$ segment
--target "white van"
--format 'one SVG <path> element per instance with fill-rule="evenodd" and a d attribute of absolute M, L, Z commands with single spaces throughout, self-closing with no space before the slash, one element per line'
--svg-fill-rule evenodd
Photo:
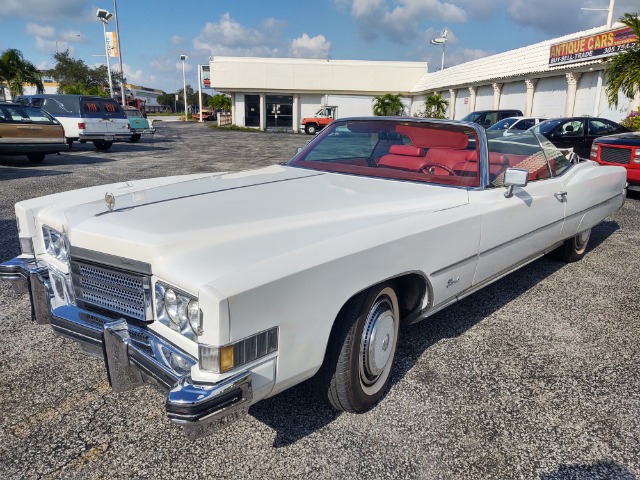
<path fill-rule="evenodd" d="M 95 96 L 63 94 L 36 94 L 16 97 L 17 102 L 30 104 L 41 108 L 57 119 L 64 127 L 66 140 L 70 148 L 74 141 L 86 142 L 92 141 L 97 150 L 107 150 L 111 147 L 114 140 L 128 140 L 131 136 L 129 122 L 122 107 L 112 98 Z"/>

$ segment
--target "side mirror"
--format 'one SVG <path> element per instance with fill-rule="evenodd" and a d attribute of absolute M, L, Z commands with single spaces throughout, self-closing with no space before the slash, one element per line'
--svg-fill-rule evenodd
<path fill-rule="evenodd" d="M 504 195 L 507 199 L 513 196 L 513 188 L 517 186 L 518 187 L 523 187 L 527 186 L 528 182 L 528 177 L 529 173 L 528 170 L 515 168 L 509 168 L 505 171 L 504 178 L 504 186 L 508 188 Z"/>

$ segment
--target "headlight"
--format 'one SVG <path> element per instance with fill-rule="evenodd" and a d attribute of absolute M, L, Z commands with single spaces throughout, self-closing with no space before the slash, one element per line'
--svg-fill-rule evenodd
<path fill-rule="evenodd" d="M 156 318 L 162 323 L 179 332 L 183 335 L 191 340 L 195 341 L 197 336 L 202 334 L 202 321 L 199 306 L 197 299 L 175 288 L 160 282 L 156 282 L 155 289 L 155 298 Z"/>
<path fill-rule="evenodd" d="M 47 253 L 62 262 L 68 264 L 69 256 L 69 243 L 66 234 L 58 231 L 43 224 L 42 229 L 44 242 Z"/>
<path fill-rule="evenodd" d="M 221 347 L 198 344 L 199 358 L 199 365 L 202 370 L 215 373 L 223 373 L 254 361 L 271 353 L 278 350 L 278 328 L 274 327 L 270 329 L 230 344 Z"/>

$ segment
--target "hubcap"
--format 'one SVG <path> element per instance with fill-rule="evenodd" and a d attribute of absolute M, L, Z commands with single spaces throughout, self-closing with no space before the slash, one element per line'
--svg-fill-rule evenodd
<path fill-rule="evenodd" d="M 384 370 L 393 355 L 395 340 L 395 321 L 392 307 L 388 299 L 384 298 L 379 300 L 371 309 L 364 326 L 361 345 L 361 375 L 363 383 L 370 385 L 376 382 Z"/>
<path fill-rule="evenodd" d="M 576 240 L 576 247 L 578 250 L 582 250 L 586 245 L 587 244 L 590 237 L 591 230 L 589 229 L 577 235 Z"/>

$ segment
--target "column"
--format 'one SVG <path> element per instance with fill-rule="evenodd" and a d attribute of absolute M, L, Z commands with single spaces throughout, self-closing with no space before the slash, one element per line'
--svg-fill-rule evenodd
<path fill-rule="evenodd" d="M 567 94 L 565 106 L 564 116 L 568 117 L 573 116 L 574 107 L 577 88 L 577 84 L 581 74 L 576 72 L 570 72 L 566 73 L 567 85 Z"/>
<path fill-rule="evenodd" d="M 237 124 L 236 111 L 236 93 L 234 92 L 232 93 L 231 94 L 231 108 L 232 124 L 235 125 L 239 125 Z"/>
<path fill-rule="evenodd" d="M 524 116 L 531 116 L 533 109 L 533 103 L 536 84 L 537 86 L 538 79 L 534 78 L 525 79 L 526 89 L 527 87 L 526 96 L 526 102 Z"/>
<path fill-rule="evenodd" d="M 265 131 L 266 129 L 266 96 L 264 93 L 260 93 L 260 131 Z"/>
<path fill-rule="evenodd" d="M 470 96 L 469 101 L 469 110 L 467 113 L 473 112 L 475 109 L 476 102 L 477 86 L 470 86 L 469 88 L 468 86 Z"/>
<path fill-rule="evenodd" d="M 294 133 L 299 133 L 300 115 L 300 99 L 299 94 L 293 93 L 293 104 L 292 108 L 293 112 L 292 119 L 292 128 Z"/>
<path fill-rule="evenodd" d="M 456 104 L 457 90 L 455 89 L 449 89 L 449 93 L 450 95 L 449 99 L 448 118 L 452 120 L 455 118 L 455 110 Z"/>
<path fill-rule="evenodd" d="M 494 92 L 493 99 L 493 108 L 495 109 L 499 109 L 501 90 L 503 84 L 498 83 L 494 83 L 492 84 Z"/>

